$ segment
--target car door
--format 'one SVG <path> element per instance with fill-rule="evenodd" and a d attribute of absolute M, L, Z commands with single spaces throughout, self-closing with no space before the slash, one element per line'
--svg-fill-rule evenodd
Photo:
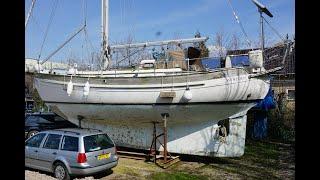
<path fill-rule="evenodd" d="M 40 148 L 43 143 L 42 143 L 46 135 L 46 133 L 39 133 L 28 139 L 25 143 L 25 166 L 30 167 L 37 168 L 40 166 L 39 155 Z"/>
<path fill-rule="evenodd" d="M 41 161 L 41 166 L 49 171 L 52 171 L 52 165 L 58 154 L 61 140 L 62 135 L 58 134 L 49 133 L 40 151 L 39 152 L 39 158 Z"/>

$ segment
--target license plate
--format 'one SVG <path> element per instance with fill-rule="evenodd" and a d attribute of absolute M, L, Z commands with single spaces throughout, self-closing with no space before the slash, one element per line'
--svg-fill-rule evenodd
<path fill-rule="evenodd" d="M 99 160 L 106 159 L 110 158 L 111 153 L 106 153 L 108 154 L 104 154 L 98 155 L 97 159 Z"/>

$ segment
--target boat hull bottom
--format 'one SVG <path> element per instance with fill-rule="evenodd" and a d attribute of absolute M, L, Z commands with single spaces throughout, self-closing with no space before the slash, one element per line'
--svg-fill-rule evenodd
<path fill-rule="evenodd" d="M 167 147 L 169 152 L 182 154 L 221 157 L 238 157 L 244 155 L 246 124 L 247 118 L 246 114 L 249 109 L 255 105 L 255 103 L 244 103 L 240 104 L 220 104 L 198 105 L 174 106 L 170 105 L 166 106 L 154 106 L 150 105 L 132 106 L 121 106 L 115 107 L 111 105 L 95 105 L 75 104 L 71 105 L 59 104 L 48 104 L 55 113 L 62 115 L 70 121 L 78 125 L 81 121 L 81 127 L 99 129 L 107 132 L 114 141 L 117 146 L 139 149 L 149 149 L 151 145 L 153 136 L 153 122 L 156 122 L 156 129 L 157 135 L 163 133 L 163 121 L 159 112 L 165 112 L 169 113 L 167 129 L 168 135 Z M 219 129 L 218 125 L 219 121 L 228 121 L 227 126 L 228 135 L 224 138 L 218 134 Z M 156 150 L 163 151 L 162 147 L 158 142 Z M 95 112 L 99 117 L 91 114 Z M 163 142 L 162 136 L 159 141 Z M 119 116 L 114 116 L 117 112 Z"/>

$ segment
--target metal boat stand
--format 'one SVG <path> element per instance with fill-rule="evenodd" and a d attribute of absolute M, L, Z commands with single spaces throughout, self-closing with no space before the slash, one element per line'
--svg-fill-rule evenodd
<path fill-rule="evenodd" d="M 156 124 L 162 123 L 158 121 L 153 121 L 153 137 L 148 156 L 147 155 L 149 161 L 152 161 L 157 165 L 165 169 L 174 164 L 180 161 L 179 156 L 173 156 L 168 152 L 167 147 L 167 119 L 169 116 L 169 114 L 167 113 L 162 113 L 161 115 L 163 119 L 163 133 L 157 135 L 156 128 Z M 157 142 L 163 147 L 163 151 L 159 154 L 157 156 Z M 160 141 L 160 137 L 163 136 L 163 142 Z"/>

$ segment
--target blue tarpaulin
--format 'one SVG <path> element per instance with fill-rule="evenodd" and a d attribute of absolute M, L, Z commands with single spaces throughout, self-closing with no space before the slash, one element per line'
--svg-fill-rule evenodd
<path fill-rule="evenodd" d="M 236 57 L 231 57 L 231 63 L 233 67 L 245 66 L 249 66 L 249 61 L 248 56 L 234 56 Z M 207 59 L 203 59 L 202 62 L 201 60 L 203 67 L 211 69 L 220 68 L 221 66 L 220 62 L 220 58 L 211 58 Z"/>
<path fill-rule="evenodd" d="M 265 110 L 274 109 L 276 107 L 276 103 L 274 99 L 274 95 L 272 91 L 272 87 L 270 86 L 269 90 L 266 96 L 263 100 L 259 101 L 257 105 L 253 108 L 256 109 Z"/>
<path fill-rule="evenodd" d="M 255 111 L 254 116 L 254 123 L 253 130 L 252 134 L 253 138 L 258 139 L 262 139 L 267 137 L 267 112 L 263 110 L 259 111 Z"/>
<path fill-rule="evenodd" d="M 220 68 L 221 67 L 220 63 L 220 59 L 218 58 L 210 58 L 208 59 L 204 59 L 201 61 L 203 66 L 204 67 L 210 69 Z"/>
<path fill-rule="evenodd" d="M 253 108 L 254 112 L 254 124 L 252 133 L 252 137 L 256 139 L 262 139 L 267 137 L 267 110 L 272 109 L 276 107 L 276 102 L 274 99 L 274 95 L 272 91 L 272 87 L 270 85 L 270 88 L 265 98 L 262 100 Z"/>

